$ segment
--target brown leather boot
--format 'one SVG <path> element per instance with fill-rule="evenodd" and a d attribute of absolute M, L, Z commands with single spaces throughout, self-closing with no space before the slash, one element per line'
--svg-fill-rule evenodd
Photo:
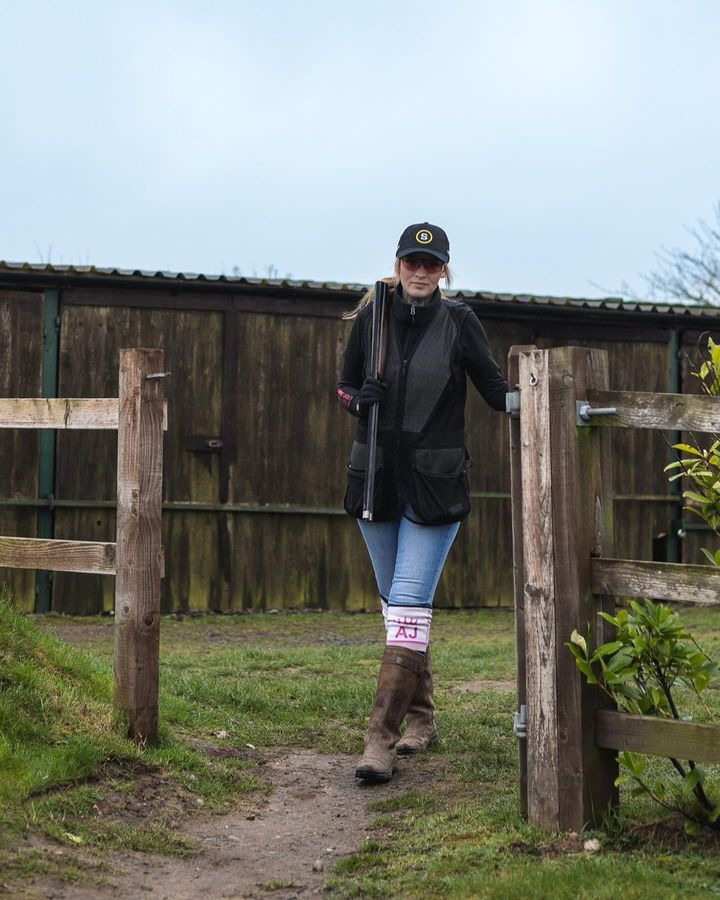
<path fill-rule="evenodd" d="M 414 695 L 418 678 L 424 666 L 425 654 L 402 647 L 386 647 L 383 657 L 363 755 L 356 768 L 355 777 L 369 781 L 386 782 L 391 779 L 396 767 L 395 745 L 401 735 L 399 729 Z"/>
<path fill-rule="evenodd" d="M 424 668 L 418 679 L 414 695 L 406 716 L 407 726 L 406 731 L 395 747 L 397 753 L 401 755 L 409 755 L 424 752 L 438 740 L 438 733 L 434 721 L 435 705 L 433 699 L 433 686 L 430 653 L 428 648 Z"/>

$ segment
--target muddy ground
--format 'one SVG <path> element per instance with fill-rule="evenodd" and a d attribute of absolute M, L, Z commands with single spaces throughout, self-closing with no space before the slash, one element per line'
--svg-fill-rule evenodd
<path fill-rule="evenodd" d="M 401 760 L 397 775 L 390 784 L 369 786 L 354 781 L 355 756 L 327 755 L 300 749 L 266 756 L 262 774 L 274 785 L 270 796 L 257 795 L 244 799 L 242 807 L 226 814 L 183 816 L 183 798 L 169 795 L 175 788 L 149 774 L 140 777 L 135 794 L 124 801 L 123 816 L 142 820 L 144 805 L 148 810 L 164 802 L 178 805 L 178 816 L 186 819 L 178 827 L 198 848 L 189 859 L 134 852 L 106 854 L 101 864 L 81 851 L 58 850 L 57 845 L 34 846 L 49 854 L 72 853 L 89 868 L 90 877 L 79 884 L 38 876 L 23 885 L 0 884 L 0 893 L 15 897 L 73 898 L 151 897 L 166 900 L 185 898 L 297 898 L 321 895 L 329 871 L 337 860 L 355 850 L 365 839 L 379 836 L 380 831 L 371 824 L 378 814 L 369 808 L 375 802 L 415 790 L 426 790 L 428 783 L 442 774 L 443 756 L 434 752 L 422 758 Z"/>
<path fill-rule="evenodd" d="M 162 809 L 164 822 L 188 839 L 195 851 L 187 858 L 131 851 L 103 853 L 100 860 L 81 847 L 71 848 L 31 836 L 26 850 L 79 862 L 87 876 L 77 883 L 39 875 L 24 883 L 8 882 L 0 872 L 0 895 L 16 897 L 68 898 L 77 900 L 124 897 L 182 898 L 300 898 L 320 895 L 335 862 L 358 849 L 367 838 L 383 839 L 383 827 L 374 825 L 378 813 L 371 808 L 376 802 L 415 791 L 435 793 L 443 782 L 445 758 L 441 751 L 400 760 L 398 772 L 389 785 L 367 785 L 354 780 L 355 755 L 322 754 L 306 749 L 269 750 L 235 751 L 255 757 L 263 789 L 241 798 L 235 806 L 222 813 L 203 813 L 189 793 L 157 772 L 134 772 L 134 791 L 110 796 L 95 810 L 98 817 L 141 825 Z M 102 645 L 112 640 L 112 620 L 98 623 L 52 622 L 52 631 L 77 646 Z M 514 686 L 509 682 L 477 680 L 454 686 L 454 691 L 507 690 Z M 229 640 L 224 631 L 206 631 L 202 637 L 211 645 Z M 201 748 L 210 755 L 226 753 L 228 748 L 209 744 Z M 254 640 L 274 637 L 257 629 Z"/>

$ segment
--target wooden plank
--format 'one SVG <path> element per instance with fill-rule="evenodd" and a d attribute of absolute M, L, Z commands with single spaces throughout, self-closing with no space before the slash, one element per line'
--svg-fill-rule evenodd
<path fill-rule="evenodd" d="M 53 611 L 60 612 L 64 615 L 87 615 L 112 614 L 114 608 L 115 586 L 115 578 L 97 574 L 92 575 L 68 573 L 56 573 L 53 579 Z M 114 509 L 72 509 L 54 507 L 54 538 L 59 539 L 75 539 L 80 536 L 93 541 L 115 541 L 116 533 L 116 515 Z"/>
<path fill-rule="evenodd" d="M 597 557 L 609 557 L 614 554 L 615 542 L 615 502 L 632 498 L 628 496 L 619 496 L 614 493 L 613 460 L 613 433 L 605 429 L 594 432 L 592 462 L 588 477 L 590 481 L 595 523 L 594 541 L 590 549 L 591 581 L 591 592 L 595 594 L 595 612 L 593 629 L 597 646 L 611 640 L 614 634 L 614 627 L 596 613 L 603 611 L 612 615 L 615 611 L 614 596 L 592 590 L 592 560 Z M 598 389 L 606 389 L 609 379 L 609 353 L 592 349 L 587 357 L 588 371 L 586 383 Z M 658 501 L 658 497 L 634 496 L 633 500 Z M 611 701 L 602 694 L 597 694 L 606 704 Z M 670 503 L 670 498 L 662 497 Z"/>
<path fill-rule="evenodd" d="M 74 306 L 104 308 L 120 307 L 124 309 L 133 308 L 183 310 L 223 310 L 232 304 L 232 290 L 224 295 L 217 292 L 209 293 L 181 290 L 159 286 L 149 289 L 146 283 L 120 286 L 84 285 L 75 285 L 65 288 L 62 293 L 63 307 Z"/>
<path fill-rule="evenodd" d="M 42 394 L 43 322 L 43 294 L 24 291 L 12 292 L 0 290 L 0 397 L 9 397 Z M 0 497 L 31 498 L 38 496 L 39 432 L 20 430 L 0 430 Z M 34 612 L 36 597 L 36 573 L 31 570 L 13 570 L 3 568 L 0 573 L 0 591 L 6 587 L 15 608 L 27 612 Z M 0 535 L 37 537 L 37 514 L 34 510 L 4 509 L 0 511 Z"/>
<path fill-rule="evenodd" d="M 556 828 L 582 830 L 586 823 L 582 725 L 583 689 L 572 656 L 563 645 L 574 629 L 586 630 L 580 622 L 585 580 L 581 564 L 583 557 L 589 556 L 594 523 L 584 490 L 588 485 L 588 472 L 584 472 L 585 484 L 579 473 L 589 468 L 591 441 L 585 441 L 582 454 L 576 444 L 576 428 L 574 418 L 575 398 L 583 394 L 586 350 L 578 347 L 559 347 L 547 351 L 550 392 L 549 420 L 552 499 L 553 560 L 555 584 L 555 627 L 548 650 L 556 656 L 557 731 L 556 736 L 559 792 Z"/>
<path fill-rule="evenodd" d="M 223 415 L 236 421 L 237 447 L 230 469 L 230 497 L 233 502 L 246 501 L 266 503 L 334 506 L 342 499 L 346 477 L 345 470 L 356 422 L 336 403 L 328 404 L 327 385 L 336 383 L 344 339 L 351 323 L 317 319 L 293 319 L 284 316 L 242 315 L 236 321 L 236 346 L 231 358 L 236 370 L 233 380 L 243 389 L 228 394 L 228 407 L 223 403 Z M 311 358 L 303 363 L 298 354 L 291 352 L 294 346 L 312 347 Z M 303 396 L 303 410 L 288 401 L 291 396 Z M 282 366 L 269 366 L 257 360 L 284 359 Z M 253 403 L 243 402 L 243 395 L 256 397 Z M 293 453 L 281 451 L 281 447 L 293 447 Z"/>
<path fill-rule="evenodd" d="M 720 763 L 720 726 L 711 725 L 682 720 L 666 719 L 649 716 L 635 715 L 607 710 L 597 710 L 595 718 L 595 739 L 598 746 L 617 751 L 629 751 L 672 758 L 712 763 Z"/>
<path fill-rule="evenodd" d="M 226 285 L 222 294 L 217 287 L 206 293 L 183 286 L 180 293 L 176 288 L 170 292 L 163 290 L 145 290 L 140 286 L 132 286 L 132 289 L 74 287 L 63 291 L 63 304 L 103 307 L 119 306 L 152 309 L 172 309 L 186 311 L 222 311 L 232 307 L 238 312 L 325 318 L 338 319 L 344 309 L 353 307 L 361 297 L 363 290 L 320 290 L 276 287 L 269 289 L 263 295 L 251 289 L 247 294 L 236 285 Z"/>
<path fill-rule="evenodd" d="M 523 519 L 520 416 L 509 416 L 509 437 L 513 563 L 513 584 L 515 619 L 515 639 L 517 706 L 518 712 L 527 707 L 526 688 L 525 612 L 524 603 Z M 510 348 L 508 356 L 508 375 L 509 389 L 513 391 L 519 389 L 519 354 L 530 353 L 537 348 L 533 345 L 516 345 Z M 527 741 L 520 739 L 518 743 L 519 767 L 519 789 L 521 814 L 527 817 Z"/>
<path fill-rule="evenodd" d="M 668 430 L 684 430 L 713 433 L 720 431 L 720 398 L 682 394 L 623 391 L 589 390 L 586 398 L 593 408 L 616 407 L 618 413 L 607 416 L 593 416 L 590 423 L 594 426 L 605 426 L 641 428 Z"/>
<path fill-rule="evenodd" d="M 0 398 L 0 428 L 27 429 L 108 430 L 116 430 L 118 426 L 118 400 L 113 398 L 78 399 L 62 398 Z M 164 428 L 166 428 L 167 412 L 165 407 L 163 415 Z"/>
<path fill-rule="evenodd" d="M 0 399 L 0 427 L 5 428 L 100 429 L 116 429 L 118 420 L 118 400 L 114 398 L 84 399 L 19 398 L 21 399 Z"/>
<path fill-rule="evenodd" d="M 187 433 L 219 434 L 219 388 L 221 375 L 220 314 L 167 310 L 149 310 L 66 305 L 63 291 L 59 382 L 58 391 L 61 397 L 118 397 L 118 357 L 122 346 L 165 347 L 164 369 L 173 373 L 165 382 L 165 399 L 171 410 L 181 414 L 172 416 L 164 443 L 164 467 L 163 488 L 165 497 L 174 500 L 217 501 L 217 455 L 189 453 L 183 444 Z M 111 431 L 70 431 L 57 431 L 56 496 L 89 502 L 98 499 L 115 503 L 116 487 L 117 436 Z M 58 611 L 79 612 L 113 609 L 115 584 L 108 579 L 83 577 L 61 572 L 53 581 L 53 604 Z M 65 538 L 101 539 L 108 535 L 89 516 L 62 517 Z M 163 610 L 181 609 L 186 602 L 181 590 L 171 597 L 163 584 Z M 102 341 L 87 341 L 88 334 L 102 335 Z M 111 521 L 111 533 L 115 540 L 115 514 Z M 191 546 L 194 538 L 190 528 L 186 539 Z M 81 367 L 76 364 L 79 357 L 85 361 Z M 202 582 L 204 571 L 197 576 Z"/>
<path fill-rule="evenodd" d="M 645 323 L 643 326 L 635 325 L 636 330 L 632 331 L 626 322 L 618 329 L 617 318 L 611 311 L 604 311 L 603 315 L 595 317 L 593 321 L 584 321 L 577 317 L 568 321 L 548 319 L 544 316 L 537 318 L 534 327 L 534 333 L 538 347 L 543 348 L 559 344 L 586 345 L 596 347 L 600 344 L 616 345 L 619 349 L 624 345 L 631 346 L 636 353 L 639 344 L 656 343 L 667 346 L 668 335 L 667 328 L 662 328 Z"/>
<path fill-rule="evenodd" d="M 593 593 L 617 596 L 646 597 L 662 600 L 670 600 L 702 606 L 720 606 L 720 570 L 709 566 L 605 558 L 591 559 L 592 587 Z"/>
<path fill-rule="evenodd" d="M 90 542 L 11 537 L 0 537 L 0 566 L 27 569 L 42 569 L 53 571 L 92 573 L 111 575 L 115 573 L 116 545 L 110 542 Z"/>
<path fill-rule="evenodd" d="M 556 656 L 557 750 L 559 801 L 556 828 L 578 830 L 598 820 L 613 801 L 616 770 L 612 758 L 597 749 L 592 736 L 594 707 L 603 705 L 602 697 L 582 677 L 565 645 L 574 629 L 584 634 L 590 628 L 596 632 L 595 603 L 591 590 L 589 560 L 597 545 L 611 539 L 611 504 L 602 478 L 610 460 L 600 459 L 599 431 L 578 429 L 575 422 L 575 404 L 592 384 L 592 380 L 607 384 L 608 372 L 607 352 L 580 347 L 562 347 L 547 351 L 550 392 L 549 414 L 553 544 L 555 589 L 555 628 L 552 649 Z"/>
<path fill-rule="evenodd" d="M 146 379 L 147 374 L 164 370 L 162 350 L 133 349 L 120 352 L 117 488 L 117 560 L 115 614 L 115 695 L 117 704 L 127 715 L 129 736 L 141 742 L 156 743 L 158 710 L 160 597 L 162 561 L 161 529 L 163 414 L 164 379 Z"/>
<path fill-rule="evenodd" d="M 663 470 L 668 458 L 666 434 L 658 430 L 637 428 L 592 428 L 594 432 L 605 436 L 612 448 L 610 458 L 614 494 L 628 495 L 669 494 L 667 478 Z M 611 381 L 606 386 L 628 391 L 663 392 L 676 390 L 668 387 L 667 374 L 668 344 L 650 343 L 639 337 L 633 341 L 625 331 L 623 342 L 599 341 L 586 333 L 590 347 L 607 350 Z M 643 559 L 653 559 L 653 538 L 669 530 L 671 511 L 628 500 L 614 506 L 614 534 L 617 550 L 601 555 Z M 641 466 L 626 464 L 629 459 L 645 461 Z M 596 385 L 594 390 L 606 390 L 605 386 Z"/>
<path fill-rule="evenodd" d="M 546 352 L 534 351 L 519 357 L 519 378 L 521 397 L 520 435 L 521 447 L 525 633 L 527 702 L 527 793 L 528 817 L 532 823 L 557 829 L 559 803 L 556 682 L 554 566 L 551 487 L 550 402 Z"/>
<path fill-rule="evenodd" d="M 589 558 L 614 554 L 615 540 L 613 457 L 613 438 L 619 436 L 607 429 L 591 430 L 591 440 L 586 444 L 587 432 L 576 428 L 576 439 L 579 443 L 581 463 L 579 470 L 580 485 L 587 486 L 586 501 L 590 527 Z M 595 711 L 599 708 L 615 709 L 615 702 L 595 686 L 588 685 L 581 675 L 583 760 L 584 780 L 584 814 L 597 823 L 608 808 L 618 808 L 620 792 L 614 783 L 619 773 L 616 755 L 598 747 L 593 740 L 593 724 Z M 587 556 L 581 561 L 583 576 L 583 595 L 578 623 L 580 632 L 584 632 L 588 624 L 595 644 L 599 645 L 612 639 L 615 628 L 600 616 L 600 612 L 615 614 L 614 597 L 606 595 L 593 595 Z M 609 385 L 610 358 L 607 350 L 591 348 L 585 359 L 585 389 L 607 389 Z"/>
<path fill-rule="evenodd" d="M 0 594 L 6 591 L 14 608 L 23 612 L 31 613 L 35 612 L 36 592 L 36 570 L 1 567 L 0 572 Z M 36 535 L 37 514 L 33 509 L 0 509 L 0 533 L 11 536 L 20 535 Z"/>

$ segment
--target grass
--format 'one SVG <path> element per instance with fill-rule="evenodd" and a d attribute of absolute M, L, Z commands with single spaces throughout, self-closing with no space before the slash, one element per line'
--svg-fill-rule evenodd
<path fill-rule="evenodd" d="M 246 745 L 261 749 L 300 746 L 330 752 L 356 752 L 360 747 L 382 645 L 378 616 L 306 613 L 162 620 L 161 746 L 141 750 L 121 737 L 111 711 L 112 628 L 106 619 L 45 618 L 39 628 L 0 603 L 0 789 L 5 808 L 0 825 L 0 868 L 25 873 L 50 865 L 56 877 L 80 878 L 79 853 L 91 854 L 101 878 L 103 849 L 163 847 L 171 854 L 194 852 L 177 825 L 199 801 L 217 810 L 263 784 Z M 328 873 L 327 892 L 336 897 L 470 897 L 639 898 L 700 897 L 720 893 L 720 860 L 715 843 L 674 837 L 670 829 L 639 826 L 657 820 L 660 813 L 642 798 L 623 797 L 623 818 L 609 822 L 606 830 L 593 833 L 602 843 L 601 853 L 583 853 L 581 840 L 547 834 L 527 825 L 518 815 L 516 745 L 512 730 L 514 656 L 512 615 L 505 611 L 436 613 L 433 622 L 433 651 L 438 680 L 440 747 L 432 754 L 442 762 L 442 776 L 409 793 L 373 803 L 372 838 Z M 93 809 L 132 800 L 148 775 L 167 780 L 180 806 L 140 825 L 96 815 Z M 707 610 L 686 613 L 687 626 L 710 652 L 720 650 L 720 617 Z M 23 857 L 17 849 L 30 834 L 40 834 L 65 853 L 54 862 L 30 847 Z M 707 691 L 710 710 L 720 720 L 720 689 Z M 222 747 L 238 756 L 209 756 L 207 747 Z M 283 890 L 291 884 L 273 881 L 266 887 Z M 75 647 L 59 641 L 51 632 L 62 633 Z M 472 680 L 473 690 L 456 689 Z"/>
<path fill-rule="evenodd" d="M 216 809 L 238 795 L 259 788 L 253 761 L 241 758 L 213 758 L 188 740 L 189 734 L 165 720 L 157 748 L 141 748 L 125 738 L 120 722 L 113 713 L 111 661 L 107 654 L 93 655 L 77 649 L 13 610 L 6 598 L 0 598 L 0 870 L 22 878 L 31 873 L 52 874 L 65 880 L 79 878 L 81 872 L 97 867 L 102 870 L 99 854 L 106 850 L 161 851 L 170 855 L 188 855 L 193 849 L 191 842 L 174 827 L 189 810 L 201 805 Z M 158 797 L 157 810 L 139 824 L 112 815 L 125 807 L 143 781 L 155 783 L 166 783 L 170 798 Z M 64 855 L 79 846 L 99 856 L 82 865 Z M 64 847 L 62 854 L 48 849 Z"/>

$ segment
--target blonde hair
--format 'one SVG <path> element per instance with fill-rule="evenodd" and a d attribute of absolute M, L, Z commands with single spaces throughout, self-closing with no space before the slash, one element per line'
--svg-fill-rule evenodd
<path fill-rule="evenodd" d="M 354 308 L 343 313 L 342 320 L 350 320 L 355 318 L 360 312 L 364 308 L 372 302 L 375 294 L 374 285 L 363 294 L 360 300 Z M 396 258 L 394 262 L 393 274 L 380 279 L 392 288 L 396 287 L 400 280 L 400 259 Z M 447 262 L 443 266 L 443 272 L 441 276 L 445 281 L 445 287 L 450 288 L 452 281 L 452 274 Z M 442 298 L 447 298 L 442 289 L 440 293 Z"/>

